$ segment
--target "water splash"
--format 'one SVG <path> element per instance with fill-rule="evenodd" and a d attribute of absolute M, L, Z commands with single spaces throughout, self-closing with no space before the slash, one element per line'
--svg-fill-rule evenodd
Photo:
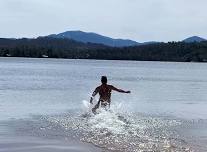
<path fill-rule="evenodd" d="M 89 111 L 91 105 L 88 104 L 88 102 L 84 101 L 82 111 L 70 111 L 69 113 L 65 114 L 49 116 L 42 116 L 34 118 L 32 122 L 28 123 L 27 129 L 23 128 L 22 131 L 30 131 L 31 134 L 50 138 L 54 137 L 55 139 L 60 138 L 64 138 L 64 139 L 72 137 L 77 138 L 84 142 L 91 143 L 97 146 L 109 151 L 132 152 L 150 152 L 154 151 L 173 152 L 189 152 L 193 151 L 189 149 L 184 141 L 179 137 L 177 133 L 173 131 L 174 127 L 181 125 L 180 121 L 172 119 L 145 115 L 139 113 L 135 113 L 127 112 L 124 108 L 124 104 L 120 103 L 115 104 L 111 106 L 110 110 L 100 109 L 98 110 L 98 114 L 95 115 Z"/>
<path fill-rule="evenodd" d="M 169 152 L 173 151 L 186 152 L 190 152 L 191 150 L 183 145 L 184 143 L 175 132 L 172 131 L 171 128 L 181 124 L 182 123 L 177 120 L 161 118 L 157 117 L 147 116 L 137 113 L 131 113 L 124 111 L 119 110 L 124 108 L 122 104 L 114 104 L 110 110 L 99 109 L 97 115 L 92 114 L 91 112 L 85 113 L 72 113 L 64 115 L 58 116 L 49 116 L 44 118 L 44 120 L 51 124 L 50 127 L 57 128 L 64 130 L 64 132 L 71 132 L 75 133 L 78 138 L 82 141 L 90 143 L 102 148 L 113 151 L 133 152 L 152 151 L 164 151 Z M 88 107 L 87 103 L 85 107 Z"/>

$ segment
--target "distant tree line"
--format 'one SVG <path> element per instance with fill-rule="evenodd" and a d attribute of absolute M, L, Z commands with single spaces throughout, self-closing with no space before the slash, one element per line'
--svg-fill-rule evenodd
<path fill-rule="evenodd" d="M 58 39 L 46 37 L 42 37 L 35 39 L 0 39 L 0 56 L 23 57 L 29 57 L 40 58 L 44 57 L 55 58 L 83 59 L 94 59 L 117 60 L 128 60 L 151 61 L 170 61 L 189 62 L 193 61 L 198 62 L 207 62 L 207 43 L 206 41 L 198 43 L 198 42 L 193 43 L 175 42 L 163 43 L 159 43 L 137 46 L 118 48 L 114 47 L 110 47 L 98 44 L 87 43 L 87 44 L 67 39 Z"/>

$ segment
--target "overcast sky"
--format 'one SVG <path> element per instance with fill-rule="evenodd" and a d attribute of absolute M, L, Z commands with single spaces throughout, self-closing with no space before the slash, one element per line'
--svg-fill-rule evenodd
<path fill-rule="evenodd" d="M 207 0 L 0 0 L 0 37 L 13 37 L 17 38 L 24 37 L 35 37 L 72 30 L 80 30 L 88 32 L 94 32 L 115 38 L 129 38 L 140 42 L 153 40 L 160 41 L 175 41 L 183 39 L 190 36 L 196 35 L 207 38 Z"/>

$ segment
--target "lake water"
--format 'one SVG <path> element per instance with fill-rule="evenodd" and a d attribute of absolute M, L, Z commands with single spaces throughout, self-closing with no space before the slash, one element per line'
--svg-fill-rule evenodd
<path fill-rule="evenodd" d="M 43 152 L 50 151 L 58 152 L 69 151 L 122 151 L 126 152 L 151 151 L 164 151 L 168 152 L 175 151 L 198 151 L 200 152 L 207 151 L 207 86 L 207 64 L 199 63 L 179 63 L 157 62 L 114 61 L 80 60 L 48 59 L 6 58 L 5 58 L 0 58 L 0 152 L 21 151 Z M 121 94 L 113 91 L 111 108 L 109 111 L 101 110 L 99 114 L 95 115 L 90 113 L 87 104 L 91 94 L 96 86 L 100 85 L 100 77 L 107 74 L 109 83 L 119 88 L 127 90 L 131 90 L 131 94 Z"/>

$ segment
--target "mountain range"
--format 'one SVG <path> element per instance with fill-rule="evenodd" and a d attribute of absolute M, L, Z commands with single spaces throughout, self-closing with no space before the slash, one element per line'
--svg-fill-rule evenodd
<path fill-rule="evenodd" d="M 85 32 L 81 31 L 67 31 L 62 33 L 49 35 L 48 37 L 59 38 L 73 39 L 74 40 L 85 43 L 90 43 L 103 44 L 107 46 L 116 47 L 133 46 L 141 44 L 137 42 L 132 40 L 124 39 L 115 39 L 105 36 L 95 33 L 90 32 L 90 33 Z"/>
<path fill-rule="evenodd" d="M 157 43 L 161 43 L 159 42 L 153 41 L 149 42 L 145 42 L 143 43 L 137 42 L 133 40 L 125 39 L 116 39 L 98 34 L 96 33 L 91 32 L 75 31 L 68 31 L 61 33 L 57 34 L 53 34 L 46 36 L 48 37 L 66 39 L 72 39 L 80 42 L 87 43 L 91 43 L 102 44 L 107 46 L 116 47 L 125 47 L 132 46 L 145 45 Z M 194 37 L 190 37 L 183 40 L 182 42 L 190 43 L 195 42 L 207 41 L 206 39 L 196 36 L 192 36 Z"/>
<path fill-rule="evenodd" d="M 22 57 L 45 58 L 45 57 L 52 58 L 82 59 L 120 60 L 127 60 L 150 61 L 165 61 L 188 62 L 207 62 L 207 41 L 203 42 L 203 38 L 193 37 L 184 41 L 163 43 L 150 42 L 144 45 L 139 44 L 139 45 L 131 47 L 112 47 L 105 45 L 92 42 L 82 42 L 72 39 L 72 37 L 68 38 L 64 37 L 55 38 L 53 34 L 53 36 L 47 36 L 30 39 L 27 38 L 17 39 L 0 38 L 0 56 L 5 57 Z M 199 43 L 195 42 L 198 41 Z"/>
<path fill-rule="evenodd" d="M 190 37 L 188 38 L 183 40 L 183 42 L 189 43 L 198 42 L 207 41 L 206 39 L 196 36 L 192 36 L 194 37 Z"/>

